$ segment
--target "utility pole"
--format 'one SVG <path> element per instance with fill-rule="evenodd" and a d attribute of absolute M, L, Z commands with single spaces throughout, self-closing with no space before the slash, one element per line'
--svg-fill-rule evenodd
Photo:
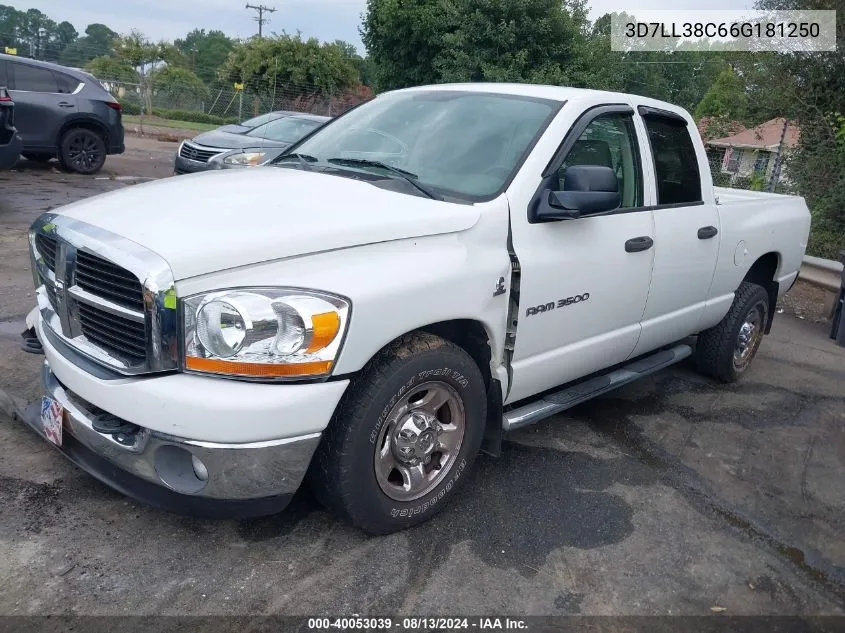
<path fill-rule="evenodd" d="M 256 10 L 258 13 L 258 17 L 254 18 L 258 23 L 259 28 L 258 33 L 260 39 L 263 35 L 263 26 L 265 22 L 269 22 L 269 18 L 264 18 L 264 13 L 271 13 L 277 11 L 277 9 L 268 7 L 263 5 L 256 5 L 246 4 L 246 8 Z"/>
<path fill-rule="evenodd" d="M 776 153 L 775 162 L 767 189 L 769 192 L 773 192 L 779 180 L 783 157 L 782 157 L 786 134 L 789 123 L 789 120 L 785 118 L 777 151 Z"/>

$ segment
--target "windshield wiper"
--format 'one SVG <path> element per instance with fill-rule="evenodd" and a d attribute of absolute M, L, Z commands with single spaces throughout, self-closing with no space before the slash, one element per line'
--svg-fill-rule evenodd
<path fill-rule="evenodd" d="M 417 175 L 407 171 L 376 160 L 357 158 L 329 158 L 326 162 L 334 164 L 350 166 L 368 166 L 381 168 L 404 179 L 418 190 L 430 198 L 443 201 L 443 197 L 435 193 L 427 187 L 419 183 Z"/>
<path fill-rule="evenodd" d="M 318 158 L 307 154 L 292 153 L 288 154 L 281 154 L 274 162 L 276 165 L 286 159 L 291 158 L 296 159 L 301 167 L 306 170 L 313 170 L 309 163 L 318 162 Z"/>

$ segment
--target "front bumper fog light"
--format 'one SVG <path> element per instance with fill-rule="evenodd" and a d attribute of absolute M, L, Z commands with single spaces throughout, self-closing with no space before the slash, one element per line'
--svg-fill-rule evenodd
<path fill-rule="evenodd" d="M 206 467 L 200 459 L 194 455 L 192 455 L 192 464 L 195 476 L 201 481 L 205 483 L 208 479 L 208 471 Z"/>

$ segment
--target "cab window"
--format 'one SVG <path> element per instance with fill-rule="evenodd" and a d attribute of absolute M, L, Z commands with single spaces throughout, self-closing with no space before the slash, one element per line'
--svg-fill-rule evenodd
<path fill-rule="evenodd" d="M 655 166 L 658 205 L 675 205 L 687 203 L 691 204 L 701 202 L 702 198 L 700 174 L 695 148 L 692 142 L 686 121 L 660 116 L 651 115 L 643 117 L 647 131 Z"/>
<path fill-rule="evenodd" d="M 576 141 L 564 160 L 558 172 L 559 186 L 560 191 L 564 188 L 567 167 L 578 165 L 595 165 L 609 167 L 615 172 L 618 181 L 621 200 L 620 208 L 632 208 L 642 206 L 642 177 L 636 133 L 631 114 L 610 113 L 594 118 Z"/>

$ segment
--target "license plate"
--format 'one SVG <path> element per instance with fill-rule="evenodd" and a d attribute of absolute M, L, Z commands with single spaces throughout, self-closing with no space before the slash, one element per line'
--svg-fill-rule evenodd
<path fill-rule="evenodd" d="M 62 446 L 62 433 L 64 413 L 63 406 L 58 402 L 46 396 L 42 398 L 41 409 L 41 419 L 44 433 L 48 441 L 58 446 Z"/>

